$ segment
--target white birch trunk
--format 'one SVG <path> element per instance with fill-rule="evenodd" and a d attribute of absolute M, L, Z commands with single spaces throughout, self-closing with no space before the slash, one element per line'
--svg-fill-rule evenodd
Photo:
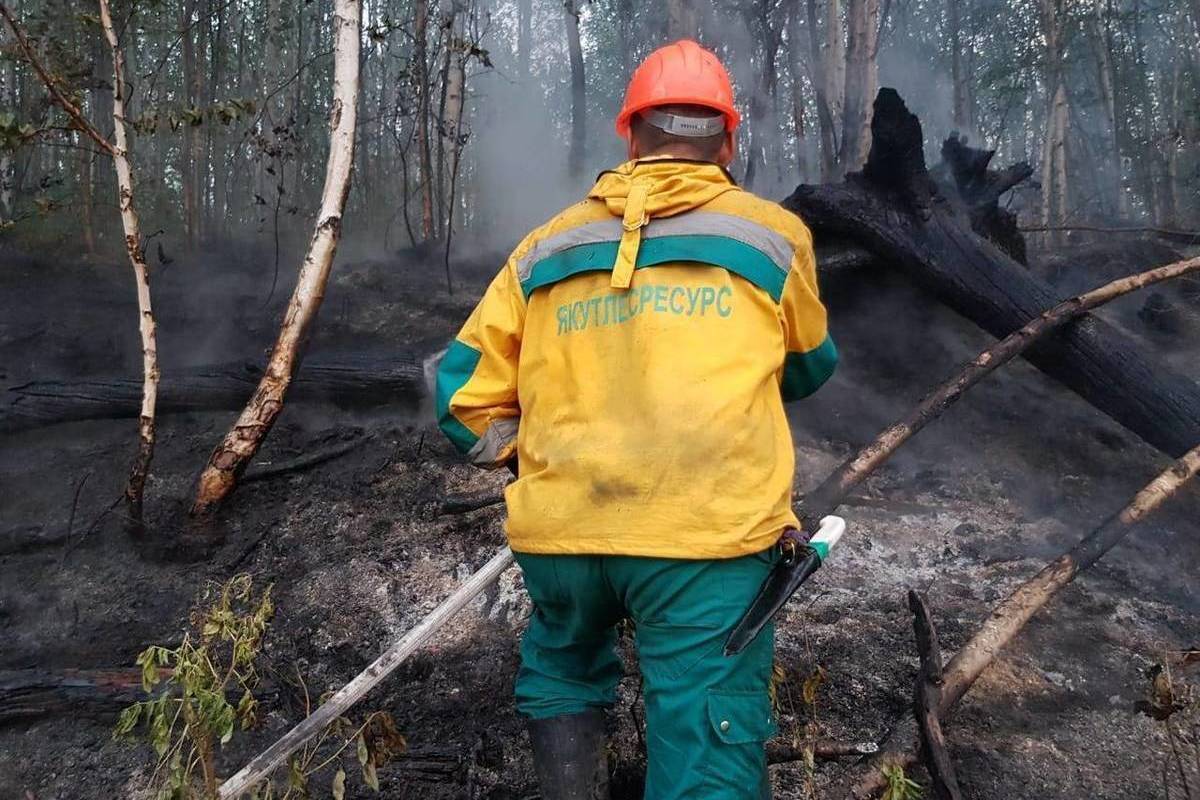
<path fill-rule="evenodd" d="M 152 308 L 147 266 L 141 246 L 140 224 L 134 205 L 134 189 L 125 122 L 125 105 L 127 98 L 124 55 L 117 39 L 109 7 L 109 0 L 99 0 L 101 23 L 113 57 L 114 80 L 113 95 L 114 140 L 111 152 L 117 177 L 118 201 L 125 237 L 126 250 L 134 271 L 139 315 L 139 326 L 143 356 L 143 390 L 139 421 L 139 449 L 131 470 L 125 496 L 133 517 L 140 520 L 145 484 L 154 451 L 156 432 L 155 411 L 159 378 L 156 336 L 156 324 Z"/>
<path fill-rule="evenodd" d="M 848 10 L 843 126 L 843 133 L 839 154 L 839 166 L 842 173 L 858 169 L 865 162 L 871 143 L 870 129 L 871 109 L 877 83 L 876 47 L 880 7 L 879 0 L 851 0 Z"/>
<path fill-rule="evenodd" d="M 455 0 L 451 0 L 445 12 L 450 19 L 448 42 L 449 54 L 446 79 L 446 92 L 442 123 L 443 148 L 447 161 L 447 174 L 451 171 L 458 158 L 460 142 L 460 126 L 463 114 L 465 85 L 465 59 L 464 24 L 465 12 Z"/>
<path fill-rule="evenodd" d="M 341 232 L 342 217 L 350 185 L 354 154 L 360 71 L 361 0 L 335 0 L 333 25 L 334 55 L 333 99 L 330 114 L 330 147 L 321 202 L 315 229 L 274 348 L 260 384 L 242 414 L 212 454 L 199 482 L 192 513 L 209 512 L 234 489 L 238 477 L 255 453 L 282 410 L 285 396 L 296 368 L 299 348 L 321 305 Z"/>

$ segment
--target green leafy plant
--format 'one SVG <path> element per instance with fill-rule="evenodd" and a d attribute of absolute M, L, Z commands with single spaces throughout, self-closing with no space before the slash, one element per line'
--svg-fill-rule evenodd
<path fill-rule="evenodd" d="M 144 649 L 135 662 L 141 667 L 143 688 L 153 698 L 130 705 L 120 714 L 113 737 L 131 737 L 139 728 L 158 756 L 154 774 L 159 800 L 187 800 L 196 796 L 194 786 L 198 774 L 206 797 L 216 797 L 218 783 L 214 762 L 216 748 L 229 742 L 237 728 L 247 729 L 255 723 L 259 703 L 252 694 L 260 681 L 256 666 L 265 631 L 274 612 L 270 586 L 255 598 L 250 576 L 242 574 L 231 579 L 210 595 L 211 604 L 191 616 L 191 629 L 176 648 L 153 645 Z"/>
<path fill-rule="evenodd" d="M 882 768 L 883 774 L 887 781 L 887 788 L 880 800 L 919 800 L 923 795 L 923 790 L 921 786 L 907 777 L 902 766 L 897 765 Z"/>
<path fill-rule="evenodd" d="M 141 652 L 136 663 L 141 667 L 143 689 L 153 697 L 127 707 L 118 719 L 113 738 L 143 737 L 155 750 L 156 762 L 152 780 L 157 789 L 156 800 L 216 800 L 219 786 L 215 762 L 216 751 L 231 740 L 237 731 L 251 728 L 258 719 L 259 703 L 253 694 L 260 684 L 259 663 L 265 633 L 275 611 L 269 586 L 256 597 L 249 575 L 238 575 L 221 585 L 210 588 L 199 610 L 190 615 L 190 628 L 176 648 L 153 645 Z M 406 749 L 406 742 L 389 713 L 375 711 L 359 722 L 340 716 L 292 757 L 280 777 L 263 783 L 252 796 L 257 800 L 290 800 L 309 797 L 312 776 L 336 765 L 330 788 L 334 800 L 343 800 L 347 775 L 340 762 L 352 746 L 365 784 L 379 791 L 378 768 Z M 312 711 L 308 688 L 297 673 L 298 686 L 303 690 L 306 716 Z"/>

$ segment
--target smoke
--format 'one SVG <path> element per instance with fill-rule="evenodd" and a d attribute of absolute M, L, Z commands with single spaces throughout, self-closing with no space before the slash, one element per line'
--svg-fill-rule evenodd
<path fill-rule="evenodd" d="M 476 209 L 474 215 L 480 229 L 477 233 L 492 241 L 509 241 L 515 244 L 525 233 L 583 195 L 588 187 L 570 178 L 567 168 L 568 142 L 565 133 L 558 128 L 550 109 L 550 99 L 535 80 L 514 82 L 497 71 L 479 76 L 475 88 L 479 98 L 478 119 L 472 138 Z"/>
<path fill-rule="evenodd" d="M 535 34 L 528 77 L 520 74 L 516 55 L 517 21 L 511 7 L 493 17 L 492 41 L 511 45 L 493 50 L 494 69 L 481 73 L 472 80 L 473 117 L 469 154 L 474 185 L 473 234 L 492 245 L 515 244 L 532 229 L 587 194 L 597 173 L 624 161 L 624 145 L 612 131 L 611 92 L 596 90 L 600 83 L 613 80 L 622 85 L 626 77 L 601 72 L 599 44 L 591 33 L 589 8 L 584 7 L 582 32 L 588 88 L 587 129 L 584 170 L 576 177 L 568 171 L 571 118 L 570 73 L 565 41 Z M 533 3 L 534 31 L 561 26 L 562 6 L 558 3 Z"/>

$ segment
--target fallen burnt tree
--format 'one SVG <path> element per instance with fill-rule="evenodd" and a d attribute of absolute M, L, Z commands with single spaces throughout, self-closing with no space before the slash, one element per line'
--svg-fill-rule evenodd
<path fill-rule="evenodd" d="M 384 360 L 359 357 L 308 359 L 295 379 L 290 397 L 296 401 L 322 401 L 349 408 L 365 408 L 397 404 L 417 405 L 424 391 L 422 359 L 414 354 L 396 354 Z M 139 416 L 142 388 L 140 379 L 115 377 L 72 381 L 38 381 L 10 388 L 8 402 L 0 411 L 0 432 L 7 433 L 66 422 L 83 420 L 133 418 Z M 262 378 L 262 367 L 246 362 L 192 368 L 162 374 L 158 395 L 158 413 L 241 409 Z"/>
<path fill-rule="evenodd" d="M 54 670 L 40 669 L 0 671 L 0 724 L 56 713 L 116 715 L 123 707 L 148 698 L 142 683 L 142 669 L 119 668 L 92 670 Z"/>
<path fill-rule="evenodd" d="M 894 90 L 883 89 L 876 98 L 871 152 L 865 169 L 838 185 L 800 186 L 783 204 L 806 220 L 818 238 L 850 242 L 873 253 L 882 263 L 893 264 L 947 305 L 999 338 L 1009 334 L 1060 300 L 1054 290 L 1029 272 L 1010 253 L 1020 256 L 1011 241 L 1004 243 L 1009 252 L 980 234 L 995 235 L 995 220 L 985 207 L 1022 178 L 1025 169 L 990 172 L 987 160 L 952 138 L 944 148 L 956 191 L 939 188 L 925 167 L 921 125 Z M 1178 458 L 1200 439 L 1200 386 L 1166 365 L 1153 350 L 1136 342 L 1096 317 L 1087 314 L 1030 349 L 1026 357 L 1037 367 L 1161 451 Z"/>

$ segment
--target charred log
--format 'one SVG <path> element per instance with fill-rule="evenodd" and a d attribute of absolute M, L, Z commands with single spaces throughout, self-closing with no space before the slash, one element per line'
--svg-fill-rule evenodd
<path fill-rule="evenodd" d="M 142 687 L 142 670 L 137 669 L 77 670 L 51 670 L 41 669 L 0 671 L 0 724 L 58 713 L 106 715 L 116 715 L 123 707 L 148 698 Z"/>
<path fill-rule="evenodd" d="M 401 354 L 384 360 L 349 356 L 326 360 L 308 359 L 296 377 L 290 398 L 302 402 L 327 402 L 345 408 L 367 408 L 398 404 L 417 405 L 425 389 L 421 357 Z M 142 386 L 140 379 L 115 377 L 73 381 L 38 381 L 11 388 L 7 403 L 0 410 L 0 433 L 8 433 L 61 423 L 84 420 L 137 418 L 140 410 Z M 158 413 L 169 413 L 241 409 L 262 377 L 261 367 L 245 362 L 194 368 L 163 374 L 158 399 Z"/>
<path fill-rule="evenodd" d="M 920 736 L 921 748 L 927 770 L 932 780 L 935 797 L 939 800 L 961 800 L 961 793 L 947 747 L 938 711 L 943 681 L 942 656 L 937 633 L 925 596 L 911 589 L 908 593 L 908 605 L 914 616 L 913 625 L 919 653 L 920 667 L 914 691 L 914 715 Z"/>
<path fill-rule="evenodd" d="M 873 152 L 864 173 L 852 175 L 842 185 L 800 186 L 783 204 L 805 219 L 818 237 L 835 236 L 851 240 L 905 271 L 915 282 L 998 338 L 1009 334 L 1060 301 L 1054 290 L 972 229 L 969 217 L 937 190 L 924 167 L 920 124 L 894 90 L 883 89 L 875 102 Z M 1178 458 L 1200 439 L 1200 386 L 1166 365 L 1153 350 L 1133 341 L 1094 316 L 1085 315 L 1029 350 L 1026 357 L 1037 367 L 1161 451 Z"/>

